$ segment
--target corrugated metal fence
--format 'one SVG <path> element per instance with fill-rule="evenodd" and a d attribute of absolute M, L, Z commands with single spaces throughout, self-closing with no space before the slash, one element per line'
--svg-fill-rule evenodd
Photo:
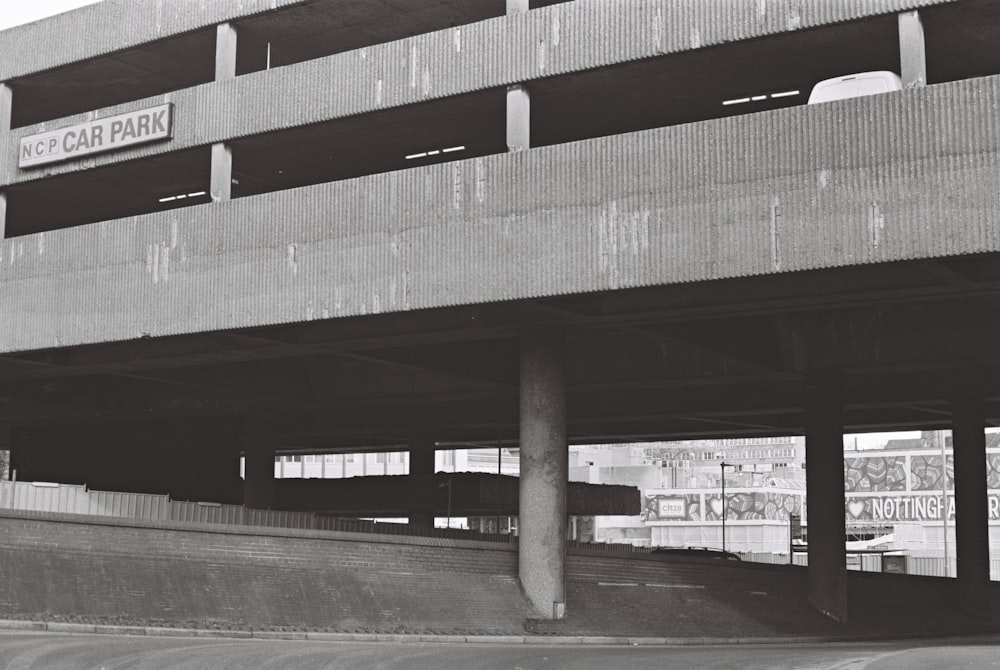
<path fill-rule="evenodd" d="M 369 520 L 329 517 L 313 513 L 250 509 L 242 506 L 203 502 L 175 501 L 164 495 L 92 491 L 85 486 L 37 482 L 22 482 L 0 481 L 0 509 L 10 509 L 139 519 L 151 521 L 174 521 L 230 525 L 239 525 L 399 535 L 502 542 L 511 542 L 515 537 L 504 534 L 486 534 L 462 529 L 413 527 L 407 524 L 381 523 Z"/>
<path fill-rule="evenodd" d="M 956 575 L 956 561 L 954 557 L 949 559 L 950 571 L 946 570 L 946 565 L 944 557 L 928 557 L 904 556 L 906 574 L 922 576 L 947 577 Z M 882 572 L 882 554 L 848 554 L 848 569 L 858 570 L 868 572 Z M 756 552 L 738 552 L 743 561 L 773 564 L 788 564 L 788 554 Z M 990 564 L 991 580 L 1000 581 L 1000 559 L 991 559 Z M 804 553 L 796 553 L 794 559 L 794 565 L 808 566 L 808 556 Z"/>
<path fill-rule="evenodd" d="M 170 519 L 169 498 L 161 495 L 90 491 L 83 485 L 71 485 L 37 482 L 20 482 L 0 481 L 0 509 L 11 509 L 136 518 L 155 520 Z"/>
<path fill-rule="evenodd" d="M 321 527 L 317 515 L 309 513 L 246 509 L 242 506 L 200 502 L 174 501 L 165 495 L 126 493 L 88 490 L 86 486 L 36 482 L 20 482 L 0 481 L 0 509 L 10 509 L 130 518 L 154 521 L 181 521 L 188 522 L 312 529 Z"/>

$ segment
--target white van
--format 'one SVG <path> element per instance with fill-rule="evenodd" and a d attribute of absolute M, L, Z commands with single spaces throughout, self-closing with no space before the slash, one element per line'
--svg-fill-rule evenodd
<path fill-rule="evenodd" d="M 836 77 L 819 82 L 813 88 L 807 104 L 814 104 L 836 100 L 873 95 L 894 91 L 903 90 L 902 79 L 892 71 L 872 71 Z"/>

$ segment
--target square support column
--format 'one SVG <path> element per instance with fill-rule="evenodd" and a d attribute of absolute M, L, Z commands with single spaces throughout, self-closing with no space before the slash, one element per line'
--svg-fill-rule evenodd
<path fill-rule="evenodd" d="M 988 615 L 990 611 L 989 529 L 985 440 L 985 409 L 982 395 L 967 394 L 953 398 L 952 405 L 953 448 L 956 519 L 957 591 L 960 608 L 976 614 Z"/>
<path fill-rule="evenodd" d="M 409 475 L 414 481 L 421 480 L 426 480 L 429 486 L 433 486 L 433 477 L 435 471 L 436 441 L 428 434 L 419 434 L 412 437 L 410 441 L 409 460 Z M 435 513 L 433 507 L 428 507 L 436 497 L 436 492 L 429 492 L 427 496 L 419 500 L 410 501 L 411 508 L 408 512 L 409 524 L 430 528 L 434 526 Z"/>
<path fill-rule="evenodd" d="M 509 15 L 527 12 L 530 9 L 529 4 L 529 0 L 506 0 L 506 14 Z"/>
<path fill-rule="evenodd" d="M 524 332 L 520 345 L 520 468 L 519 491 L 519 576 L 525 593 L 540 616 L 544 618 L 559 619 L 565 615 L 565 553 L 567 525 L 568 449 L 567 445 L 564 334 L 558 330 L 538 329 Z"/>
<path fill-rule="evenodd" d="M 506 138 L 509 151 L 513 152 L 530 149 L 530 96 L 525 86 L 517 85 L 508 87 L 507 96 Z"/>
<path fill-rule="evenodd" d="M 8 84 L 4 83 L 0 83 L 0 132 L 6 132 L 11 129 L 12 115 L 12 90 Z"/>
<path fill-rule="evenodd" d="M 237 41 L 237 30 L 231 23 L 222 23 L 217 26 L 215 65 L 215 81 L 222 81 L 236 77 Z"/>
<path fill-rule="evenodd" d="M 274 503 L 274 481 L 275 447 L 267 441 L 266 425 L 261 420 L 249 419 L 245 422 L 243 439 L 244 453 L 244 488 L 243 503 L 245 507 L 257 509 L 270 509 Z"/>
<path fill-rule="evenodd" d="M 841 623 L 848 623 L 846 551 L 844 463 L 843 458 L 843 418 L 841 381 L 838 374 L 807 374 L 805 389 L 805 409 L 808 551 L 808 597 L 811 604 L 825 615 Z"/>
<path fill-rule="evenodd" d="M 0 451 L 8 452 L 8 459 L 5 464 L 0 462 L 0 480 L 5 479 L 9 479 L 9 473 L 5 472 L 4 464 L 8 470 L 10 465 L 9 458 L 12 442 L 11 433 L 12 433 L 10 425 L 5 423 L 0 423 Z"/>
<path fill-rule="evenodd" d="M 232 154 L 230 146 L 225 143 L 217 143 L 212 145 L 211 156 L 210 194 L 213 202 L 223 202 L 231 199 L 232 187 Z"/>
<path fill-rule="evenodd" d="M 901 76 L 904 88 L 922 87 L 927 84 L 926 52 L 923 25 L 918 11 L 914 10 L 898 14 L 898 25 L 900 52 Z"/>

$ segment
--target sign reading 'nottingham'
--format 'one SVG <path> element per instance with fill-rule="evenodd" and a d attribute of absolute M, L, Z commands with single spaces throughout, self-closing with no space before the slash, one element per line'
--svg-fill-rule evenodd
<path fill-rule="evenodd" d="M 20 140 L 18 167 L 24 168 L 64 161 L 96 153 L 114 150 L 157 140 L 166 139 L 172 137 L 172 103 L 99 119 L 25 137 Z"/>

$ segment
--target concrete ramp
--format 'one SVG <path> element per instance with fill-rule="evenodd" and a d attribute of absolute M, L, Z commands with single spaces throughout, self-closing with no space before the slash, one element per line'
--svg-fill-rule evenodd
<path fill-rule="evenodd" d="M 4 512 L 0 514 L 0 618 L 52 618 L 74 621 L 251 628 L 312 628 L 351 632 L 424 633 L 522 633 L 529 611 L 516 577 L 516 549 L 507 545 L 478 542 L 298 530 L 140 522 L 96 517 Z"/>

